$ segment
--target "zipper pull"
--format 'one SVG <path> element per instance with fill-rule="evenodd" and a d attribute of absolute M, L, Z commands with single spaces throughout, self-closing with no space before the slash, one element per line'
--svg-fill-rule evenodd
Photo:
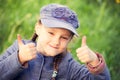
<path fill-rule="evenodd" d="M 56 77 L 58 72 L 55 70 L 54 69 L 52 76 L 53 77 L 55 78 Z"/>

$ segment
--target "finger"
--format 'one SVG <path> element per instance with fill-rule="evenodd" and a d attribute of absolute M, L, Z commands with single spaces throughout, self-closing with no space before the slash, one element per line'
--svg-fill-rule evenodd
<path fill-rule="evenodd" d="M 82 37 L 82 41 L 81 46 L 83 46 L 81 47 L 86 46 L 86 36 L 84 36 Z"/>
<path fill-rule="evenodd" d="M 87 48 L 88 50 L 88 46 L 84 46 L 79 48 L 76 50 L 76 53 L 83 53 L 81 52 L 86 51 Z"/>
<path fill-rule="evenodd" d="M 35 49 L 37 48 L 30 48 L 29 52 L 30 51 L 33 52 L 38 50 Z"/>
<path fill-rule="evenodd" d="M 83 52 L 79 52 L 77 55 L 78 57 L 82 57 L 88 54 L 85 54 L 88 52 L 86 51 L 81 51 Z"/>
<path fill-rule="evenodd" d="M 30 43 L 26 45 L 30 47 L 32 47 L 30 48 L 35 47 L 35 43 Z"/>
<path fill-rule="evenodd" d="M 78 57 L 80 61 L 85 63 L 90 61 L 89 55 L 84 55 L 82 56 L 78 56 Z"/>
<path fill-rule="evenodd" d="M 18 45 L 21 46 L 19 45 L 24 45 L 24 42 L 23 44 L 22 39 L 20 35 L 21 34 L 17 34 Z"/>

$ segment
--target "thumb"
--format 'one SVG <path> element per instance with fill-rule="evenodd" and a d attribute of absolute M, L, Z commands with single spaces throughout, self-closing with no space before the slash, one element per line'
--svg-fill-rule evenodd
<path fill-rule="evenodd" d="M 83 35 L 82 40 L 81 46 L 86 46 L 86 36 L 84 36 Z"/>
<path fill-rule="evenodd" d="M 21 46 L 19 45 L 24 45 L 24 42 L 23 44 L 22 39 L 20 35 L 21 34 L 17 34 L 18 45 Z"/>

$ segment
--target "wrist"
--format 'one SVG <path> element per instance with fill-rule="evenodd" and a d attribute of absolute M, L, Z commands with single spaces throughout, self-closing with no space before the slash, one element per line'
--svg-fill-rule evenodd
<path fill-rule="evenodd" d="M 97 53 L 96 54 L 98 58 L 98 63 L 95 65 L 94 66 L 89 63 L 86 64 L 90 72 L 94 74 L 97 74 L 103 71 L 105 67 L 105 61 L 102 55 L 101 55 Z"/>
<path fill-rule="evenodd" d="M 96 59 L 95 60 L 88 63 L 86 63 L 94 67 L 98 65 L 99 65 L 101 60 L 97 57 L 97 56 L 96 54 Z"/>
<path fill-rule="evenodd" d="M 88 64 L 93 67 L 94 67 L 98 66 L 101 62 L 101 59 L 100 61 L 101 57 L 100 59 L 99 57 L 96 53 L 95 56 L 96 56 L 94 60 L 94 61 L 89 62 L 86 64 Z"/>

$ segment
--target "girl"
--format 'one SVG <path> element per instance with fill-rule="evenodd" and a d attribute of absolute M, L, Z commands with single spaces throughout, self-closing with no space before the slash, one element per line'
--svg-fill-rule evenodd
<path fill-rule="evenodd" d="M 80 47 L 76 50 L 77 54 L 78 57 L 81 62 L 85 63 L 85 65 L 83 65 L 75 61 L 67 50 L 67 46 L 69 42 L 70 42 L 74 35 L 78 36 L 76 29 L 77 29 L 79 25 L 76 13 L 71 10 L 67 7 L 62 5 L 56 4 L 49 4 L 49 5 L 42 7 L 40 13 L 40 18 L 36 24 L 35 27 L 35 32 L 32 38 L 32 40 L 22 40 L 21 36 L 17 34 L 17 39 L 14 43 L 14 44 L 9 47 L 5 52 L 5 53 L 0 56 L 0 80 L 110 80 L 110 77 L 108 69 L 106 65 L 103 57 L 98 53 L 93 52 L 87 45 L 86 43 L 86 39 L 85 35 L 82 39 L 82 42 Z"/>

